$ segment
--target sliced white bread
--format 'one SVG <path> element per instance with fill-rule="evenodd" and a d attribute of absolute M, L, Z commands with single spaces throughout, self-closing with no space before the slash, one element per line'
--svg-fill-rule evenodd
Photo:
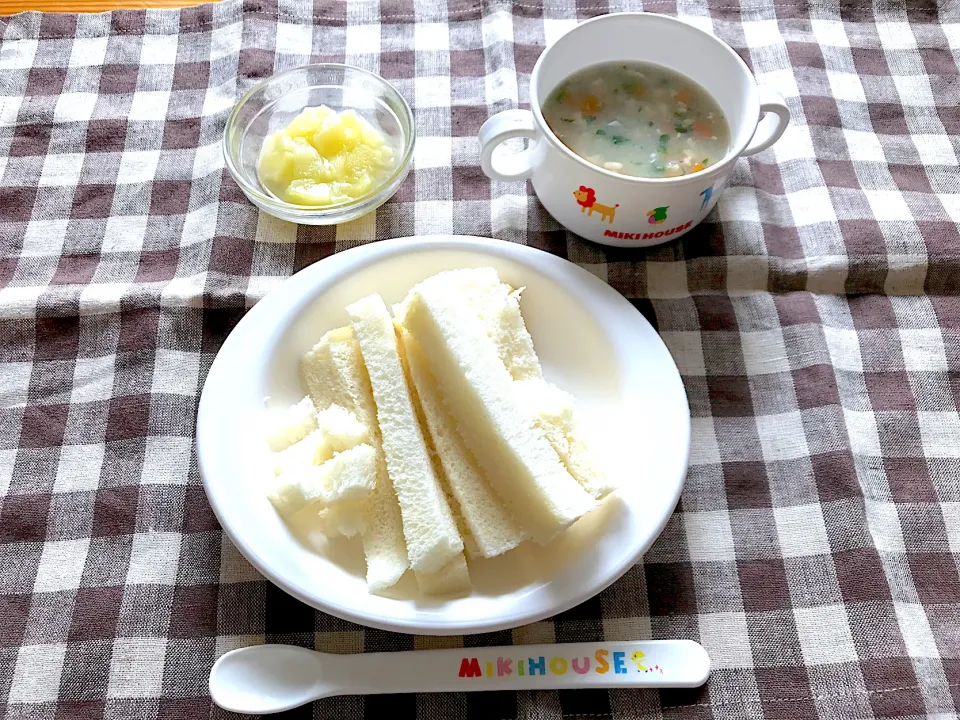
<path fill-rule="evenodd" d="M 527 329 L 520 310 L 519 293 L 501 281 L 495 269 L 491 267 L 449 270 L 429 279 L 426 283 L 434 282 L 457 288 L 464 301 L 483 322 L 489 335 L 496 345 L 501 360 L 514 380 L 524 380 L 542 378 L 542 369 L 536 354 L 532 338 Z"/>
<path fill-rule="evenodd" d="M 464 593 L 472 588 L 467 565 L 464 554 L 460 553 L 439 570 L 433 573 L 415 572 L 415 576 L 422 594 L 431 596 L 457 594 Z"/>
<path fill-rule="evenodd" d="M 341 503 L 354 502 L 365 499 L 374 488 L 375 470 L 375 451 L 371 446 L 363 444 L 339 453 L 320 465 L 304 464 L 291 468 L 278 477 L 268 497 L 281 515 L 287 517 L 316 501 L 323 507 L 334 507 Z"/>
<path fill-rule="evenodd" d="M 274 411 L 269 414 L 266 421 L 265 438 L 272 451 L 278 452 L 283 450 L 306 437 L 312 430 L 317 429 L 316 410 L 310 398 L 305 396 L 301 401 L 284 410 Z"/>
<path fill-rule="evenodd" d="M 464 553 L 470 557 L 476 557 L 480 556 L 470 531 L 461 513 L 456 499 L 452 492 L 442 464 L 432 439 L 419 395 L 415 384 L 411 376 L 405 345 L 401 335 L 403 331 L 401 325 L 394 323 L 398 339 L 397 346 L 403 368 L 405 378 L 410 394 L 416 417 L 424 440 L 435 476 L 438 480 L 445 495 L 459 534 L 464 544 Z"/>
<path fill-rule="evenodd" d="M 377 471 L 377 454 L 373 447 L 367 444 L 361 444 L 338 453 L 322 467 L 329 469 L 323 483 L 324 492 L 321 498 L 324 507 L 319 514 L 324 523 L 327 534 L 338 534 L 350 537 L 366 530 L 367 517 L 365 507 L 370 495 L 375 490 Z"/>
<path fill-rule="evenodd" d="M 332 506 L 319 509 L 318 516 L 323 532 L 328 538 L 338 535 L 350 538 L 358 534 L 362 537 L 367 530 L 367 522 L 366 499 L 344 501 Z M 371 575 L 368 570 L 368 582 Z"/>
<path fill-rule="evenodd" d="M 327 447 L 331 454 L 344 451 L 361 444 L 369 442 L 369 429 L 352 412 L 337 404 L 333 404 L 319 412 L 315 416 L 318 429 L 322 433 Z"/>
<path fill-rule="evenodd" d="M 504 553 L 520 544 L 527 537 L 520 526 L 505 509 L 484 477 L 457 430 L 456 424 L 443 404 L 435 379 L 429 369 L 428 364 L 410 333 L 400 329 L 406 361 L 432 445 L 435 449 L 446 481 L 456 502 L 459 513 L 468 529 L 474 545 L 475 552 L 483 557 L 490 558 Z"/>
<path fill-rule="evenodd" d="M 321 464 L 332 455 L 327 446 L 324 435 L 319 429 L 314 429 L 304 437 L 281 451 L 273 454 L 272 458 L 274 467 L 274 473 L 278 476 L 290 470 L 302 467 Z"/>
<path fill-rule="evenodd" d="M 570 473 L 593 497 L 600 499 L 617 489 L 602 468 L 587 442 L 586 437 L 575 409 L 575 400 L 572 395 L 541 379 L 532 379 L 514 383 L 520 400 L 533 416 L 534 424 L 548 440 Z"/>
<path fill-rule="evenodd" d="M 317 503 L 317 512 L 321 508 L 319 501 L 321 494 L 320 481 L 316 474 L 320 467 L 311 465 L 291 468 L 274 479 L 268 493 L 268 498 L 280 516 L 286 519 L 292 516 L 310 504 Z"/>
<path fill-rule="evenodd" d="M 591 451 L 576 410 L 574 397 L 544 380 L 541 366 L 520 308 L 520 294 L 501 281 L 495 269 L 484 267 L 447 271 L 425 281 L 446 283 L 459 289 L 465 300 L 485 324 L 488 334 L 496 343 L 501 360 L 515 381 L 523 384 L 517 386 L 523 404 L 532 415 L 536 426 L 549 441 L 571 475 L 595 498 L 601 499 L 615 489 Z"/>
<path fill-rule="evenodd" d="M 488 480 L 511 514 L 536 542 L 545 543 L 581 516 L 595 507 L 595 502 L 568 472 L 549 443 L 533 425 L 528 411 L 518 403 L 513 387 L 513 379 L 500 359 L 497 347 L 480 320 L 453 285 L 433 279 L 412 289 L 399 310 L 402 327 L 412 334 L 424 356 L 430 359 L 430 368 L 438 382 L 446 405 L 458 424 L 458 430 Z"/>
<path fill-rule="evenodd" d="M 356 399 L 362 395 L 364 382 L 361 378 L 349 376 L 352 364 L 349 357 L 351 345 L 357 343 L 351 326 L 347 326 L 326 332 L 311 350 L 304 355 L 300 365 L 301 377 L 317 410 L 324 410 L 335 405 L 346 409 L 354 413 L 360 422 L 367 424 L 367 418 L 361 415 L 362 405 Z M 335 361 L 332 347 L 338 347 L 337 356 L 339 363 Z"/>
<path fill-rule="evenodd" d="M 325 409 L 335 404 L 352 412 L 366 428 L 370 443 L 376 454 L 375 468 L 376 472 L 375 488 L 366 501 L 363 508 L 365 521 L 361 537 L 367 564 L 367 584 L 372 593 L 382 592 L 396 583 L 409 566 L 399 508 L 387 472 L 376 419 L 376 407 L 359 344 L 351 326 L 329 331 L 301 361 L 301 373 L 316 407 Z"/>
<path fill-rule="evenodd" d="M 305 437 L 296 441 L 273 456 L 275 474 L 279 475 L 291 469 L 307 465 L 319 465 L 327 461 L 336 453 L 369 441 L 369 434 L 367 428 L 353 413 L 338 405 L 332 405 L 319 412 L 311 412 L 314 429 L 308 432 Z M 305 398 L 312 411 L 314 407 L 311 398 Z M 302 401 L 294 408 L 303 406 Z"/>
<path fill-rule="evenodd" d="M 367 444 L 361 444 L 336 454 L 319 468 L 323 471 L 321 501 L 329 507 L 341 502 L 362 499 L 369 495 L 375 487 L 376 473 L 376 453 L 373 447 Z"/>
<path fill-rule="evenodd" d="M 465 550 L 437 571 L 428 573 L 413 571 L 422 593 L 429 595 L 462 594 L 468 591 L 472 586 L 465 558 L 466 554 L 477 555 L 476 545 L 462 516 L 458 511 L 457 502 L 453 495 L 443 469 L 440 458 L 430 436 L 420 397 L 411 376 L 405 345 L 400 336 L 402 329 L 399 325 L 395 324 L 398 340 L 397 346 L 418 424 L 421 430 L 434 473 L 440 483 L 454 518 L 458 532 L 463 540 Z"/>
<path fill-rule="evenodd" d="M 442 488 L 433 470 L 429 455 L 411 398 L 399 353 L 393 321 L 381 297 L 375 294 L 359 300 L 346 308 L 358 340 L 369 377 L 376 406 L 377 419 L 389 476 L 399 503 L 410 566 L 417 572 L 436 573 L 463 551 L 463 544 Z"/>

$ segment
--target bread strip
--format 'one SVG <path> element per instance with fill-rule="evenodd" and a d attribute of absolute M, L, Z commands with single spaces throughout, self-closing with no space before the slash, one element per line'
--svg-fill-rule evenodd
<path fill-rule="evenodd" d="M 525 539 L 526 535 L 518 524 L 505 509 L 487 482 L 458 432 L 455 423 L 444 406 L 436 384 L 426 361 L 409 332 L 400 331 L 407 363 L 433 447 L 435 448 L 446 480 L 456 501 L 460 513 L 481 556 L 488 558 L 502 554 L 515 547 Z"/>
<path fill-rule="evenodd" d="M 454 289 L 440 282 L 427 282 L 413 288 L 400 308 L 400 321 L 430 361 L 430 368 L 439 383 L 446 405 L 458 424 L 458 430 L 495 491 L 511 514 L 537 542 L 544 543 L 595 506 L 595 502 L 566 470 L 550 444 L 533 426 L 529 414 L 515 399 L 512 377 L 500 360 L 497 348 L 480 321 Z"/>
<path fill-rule="evenodd" d="M 330 330 L 302 360 L 301 373 L 315 406 L 324 410 L 335 404 L 352 412 L 368 431 L 369 443 L 376 452 L 376 478 L 374 490 L 366 501 L 364 510 L 365 520 L 361 537 L 367 564 L 367 584 L 371 592 L 378 593 L 394 585 L 409 567 L 399 508 L 387 473 L 376 416 L 376 408 L 359 344 L 351 327 Z"/>
<path fill-rule="evenodd" d="M 484 323 L 488 334 L 496 345 L 501 360 L 517 384 L 515 388 L 523 405 L 532 415 L 535 425 L 552 445 L 568 471 L 594 498 L 601 499 L 615 489 L 591 451 L 571 395 L 544 380 L 541 366 L 521 312 L 519 293 L 502 282 L 493 267 L 448 270 L 427 280 L 424 284 L 442 283 L 461 295 L 466 303 Z"/>
<path fill-rule="evenodd" d="M 442 488 L 434 472 L 410 394 L 399 353 L 393 321 L 380 295 L 371 295 L 348 306 L 347 311 L 352 321 L 370 379 L 388 474 L 399 502 L 410 565 L 415 571 L 430 573 L 438 571 L 463 552 L 463 544 Z"/>

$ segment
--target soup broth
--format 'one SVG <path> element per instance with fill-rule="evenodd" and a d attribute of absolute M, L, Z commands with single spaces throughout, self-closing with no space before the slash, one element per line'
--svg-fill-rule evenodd
<path fill-rule="evenodd" d="M 587 161 L 611 171 L 631 176 L 656 178 L 680 176 L 701 171 L 721 160 L 729 149 L 730 135 L 726 120 L 718 104 L 702 87 L 683 75 L 654 64 L 617 62 L 595 65 L 573 74 L 552 91 L 542 106 L 544 118 L 556 136 L 572 151 Z"/>

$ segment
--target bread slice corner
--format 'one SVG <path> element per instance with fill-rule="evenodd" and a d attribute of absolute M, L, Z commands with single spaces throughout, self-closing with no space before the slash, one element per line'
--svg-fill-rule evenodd
<path fill-rule="evenodd" d="M 467 564 L 463 553 L 460 553 L 439 570 L 432 573 L 415 572 L 415 577 L 421 591 L 424 595 L 433 596 L 464 594 L 468 592 L 472 587 Z"/>
<path fill-rule="evenodd" d="M 317 427 L 316 416 L 316 410 L 310 398 L 306 397 L 288 408 L 269 412 L 264 423 L 265 427 L 264 436 L 271 450 L 275 452 L 281 451 L 301 440 Z"/>

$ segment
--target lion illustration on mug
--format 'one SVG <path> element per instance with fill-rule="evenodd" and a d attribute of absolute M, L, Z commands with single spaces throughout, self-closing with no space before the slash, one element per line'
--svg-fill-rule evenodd
<path fill-rule="evenodd" d="M 581 212 L 589 210 L 588 215 L 592 215 L 595 211 L 599 213 L 601 222 L 607 220 L 611 225 L 614 222 L 615 214 L 619 204 L 612 206 L 603 205 L 596 202 L 596 194 L 594 189 L 581 185 L 573 194 L 577 202 L 581 207 Z"/>

